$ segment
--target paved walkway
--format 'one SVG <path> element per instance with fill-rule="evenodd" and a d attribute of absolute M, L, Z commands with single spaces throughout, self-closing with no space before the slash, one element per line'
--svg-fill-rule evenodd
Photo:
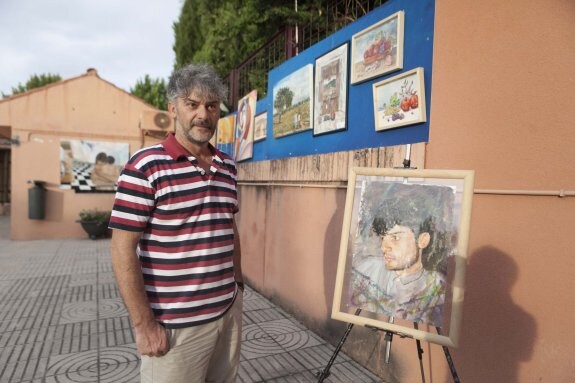
<path fill-rule="evenodd" d="M 109 240 L 88 240 L 10 241 L 0 234 L 0 382 L 50 383 L 55 382 L 139 382 L 139 362 L 127 313 L 114 282 L 109 251 Z M 333 353 L 334 348 L 278 307 L 247 286 L 244 298 L 244 328 L 241 363 L 238 383 L 269 382 L 318 382 L 315 374 L 324 368 Z M 382 381 L 340 352 L 331 370 L 331 375 L 324 382 L 380 382 Z M 7 227 L 7 217 L 0 217 L 0 230 Z"/>

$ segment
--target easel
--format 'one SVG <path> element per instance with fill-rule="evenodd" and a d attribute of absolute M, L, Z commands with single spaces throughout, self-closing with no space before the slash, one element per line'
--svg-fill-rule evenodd
<path fill-rule="evenodd" d="M 341 349 L 354 325 L 355 324 L 349 323 L 342 337 L 328 362 L 327 366 L 315 375 L 318 377 L 318 383 L 322 383 L 330 374 L 330 370 Z M 369 328 L 375 331 L 382 331 L 386 334 L 384 335 L 385 347 L 385 363 L 388 364 L 389 362 L 391 351 L 391 344 L 394 335 L 398 336 L 401 338 L 412 338 L 410 335 L 383 329 L 367 325 L 365 327 Z M 454 383 L 460 383 L 454 364 L 447 346 L 441 346 L 446 357 Z M 420 367 L 420 371 L 423 383 L 425 383 L 425 377 L 422 356 L 424 351 L 421 346 L 421 341 L 416 338 L 416 345 Z M 357 309 L 354 315 L 358 316 L 361 312 L 361 309 Z M 436 327 L 437 334 L 441 334 L 440 328 Z M 416 322 L 412 323 L 417 331 L 418 327 Z M 393 323 L 394 318 L 390 317 L 389 323 Z"/>
<path fill-rule="evenodd" d="M 330 369 L 354 325 L 355 324 L 349 323 L 344 333 L 326 367 L 315 375 L 318 377 L 318 383 L 322 383 L 330 374 Z M 381 331 L 385 332 L 384 338 L 385 344 L 385 363 L 388 364 L 390 359 L 391 349 L 391 344 L 394 334 L 402 338 L 413 338 L 412 336 L 405 334 L 388 330 L 381 329 L 373 326 L 366 325 L 365 327 L 369 328 L 375 331 Z M 447 346 L 442 346 L 454 383 L 460 383 L 454 364 Z M 424 352 L 419 339 L 416 339 L 416 345 L 420 367 L 420 371 L 423 383 L 425 383 L 425 375 L 422 357 Z M 406 169 L 416 169 L 411 167 L 410 155 L 411 153 L 411 144 L 408 143 L 405 157 L 403 161 L 403 168 Z M 358 316 L 361 312 L 361 309 L 357 308 L 354 315 Z M 441 335 L 440 327 L 436 327 L 437 334 Z M 413 322 L 414 329 L 418 330 L 418 324 Z M 389 323 L 393 323 L 395 318 L 391 317 L 390 316 Z"/>

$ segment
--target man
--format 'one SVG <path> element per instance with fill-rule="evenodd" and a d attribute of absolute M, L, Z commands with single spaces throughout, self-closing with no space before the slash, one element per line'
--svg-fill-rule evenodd
<path fill-rule="evenodd" d="M 212 68 L 206 65 L 189 65 L 173 73 L 168 84 L 168 110 L 175 121 L 175 132 L 160 144 L 139 150 L 131 158 L 120 174 L 110 228 L 114 229 L 112 241 L 112 260 L 117 283 L 133 324 L 138 352 L 142 355 L 141 382 L 198 382 L 234 382 L 237 374 L 240 352 L 243 289 L 240 245 L 234 215 L 238 210 L 236 186 L 236 167 L 230 157 L 213 147 L 209 142 L 215 131 L 220 112 L 220 102 L 226 97 L 226 88 Z"/>
<path fill-rule="evenodd" d="M 394 317 L 416 322 L 422 322 L 441 327 L 446 284 L 444 275 L 449 245 L 449 227 L 447 223 L 454 195 L 449 188 L 425 185 L 405 185 L 397 183 L 386 186 L 382 192 L 371 221 L 371 230 L 380 240 L 380 255 L 364 257 L 354 263 L 352 274 L 352 302 L 361 308 L 377 313 L 383 313 Z"/>

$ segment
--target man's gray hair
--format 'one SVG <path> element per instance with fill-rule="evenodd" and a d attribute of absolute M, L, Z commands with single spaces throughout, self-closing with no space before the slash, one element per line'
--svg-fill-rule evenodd
<path fill-rule="evenodd" d="M 213 67 L 207 64 L 190 64 L 174 71 L 170 77 L 167 89 L 167 98 L 171 103 L 175 103 L 178 97 L 188 97 L 192 91 L 197 92 L 200 96 L 208 98 L 212 100 L 222 101 L 226 100 L 227 94 L 227 88 L 220 77 L 216 72 Z"/>

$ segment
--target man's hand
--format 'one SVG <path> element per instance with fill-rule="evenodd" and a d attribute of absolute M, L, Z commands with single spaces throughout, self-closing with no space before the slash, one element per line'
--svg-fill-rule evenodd
<path fill-rule="evenodd" d="M 142 355 L 153 357 L 160 357 L 166 354 L 170 349 L 170 347 L 167 330 L 157 322 L 153 322 L 153 323 L 146 325 L 135 326 L 135 332 L 137 351 Z"/>
<path fill-rule="evenodd" d="M 114 230 L 111 244 L 112 264 L 116 278 L 116 282 L 128 311 L 135 331 L 137 350 L 141 355 L 152 356 L 161 356 L 169 351 L 169 339 L 165 328 L 156 321 L 146 294 L 141 267 L 135 249 L 142 233 L 118 230 Z"/>

